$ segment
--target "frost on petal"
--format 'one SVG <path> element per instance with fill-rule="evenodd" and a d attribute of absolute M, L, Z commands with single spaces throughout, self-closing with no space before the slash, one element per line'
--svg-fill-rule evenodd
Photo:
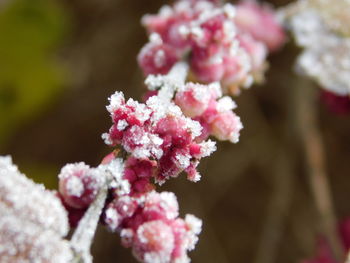
<path fill-rule="evenodd" d="M 141 21 L 148 31 L 150 40 L 141 51 L 139 58 L 139 63 L 145 74 L 166 74 L 174 62 L 189 58 L 191 75 L 197 80 L 207 83 L 217 81 L 223 84 L 226 92 L 237 94 L 240 87 L 249 87 L 254 81 L 259 82 L 263 77 L 268 49 L 275 50 L 283 44 L 285 39 L 285 34 L 272 9 L 258 4 L 254 1 L 244 1 L 235 6 L 229 3 L 223 5 L 216 1 L 183 0 L 175 2 L 173 6 L 162 7 L 158 14 L 145 16 Z M 152 76 L 146 83 L 150 89 L 156 89 L 163 85 L 159 82 L 164 81 L 164 77 Z M 242 38 L 249 38 L 249 45 L 243 42 Z M 249 62 L 249 70 L 247 67 Z"/>
<path fill-rule="evenodd" d="M 234 113 L 230 111 L 226 111 L 218 115 L 214 120 L 211 125 L 212 127 L 212 134 L 217 138 L 220 140 L 228 140 L 234 143 L 238 143 L 240 131 L 243 127 L 239 117 L 234 114 Z"/>
<path fill-rule="evenodd" d="M 82 163 L 69 164 L 65 165 L 61 170 L 59 177 L 59 190 L 63 198 L 67 204 L 74 208 L 78 208 L 79 209 L 88 207 L 96 197 L 99 190 L 105 179 L 104 174 L 97 169 L 91 168 L 86 164 L 81 162 Z"/>
<path fill-rule="evenodd" d="M 20 219 L 32 222 L 44 229 L 49 229 L 62 236 L 66 235 L 68 231 L 68 223 L 66 210 L 65 210 L 60 201 L 53 192 L 46 190 L 43 185 L 36 184 L 20 172 L 17 167 L 12 162 L 11 157 L 0 157 L 0 203 L 8 209 L 8 211 L 14 214 Z"/>
<path fill-rule="evenodd" d="M 166 263 L 171 261 L 171 254 L 173 250 L 174 246 L 174 236 L 171 227 L 164 222 L 159 220 L 147 222 L 139 226 L 136 235 L 136 241 L 133 247 L 133 251 L 135 256 L 139 259 L 146 263 Z"/>
<path fill-rule="evenodd" d="M 136 258 L 141 262 L 149 263 L 160 262 L 168 263 L 169 262 L 190 262 L 187 252 L 193 249 L 198 240 L 198 236 L 201 231 L 201 220 L 191 215 L 186 215 L 185 219 L 179 218 L 177 198 L 173 193 L 167 192 L 158 193 L 152 190 L 151 192 L 139 194 L 132 197 L 129 196 L 117 197 L 108 205 L 105 217 L 105 221 L 111 230 L 117 230 L 120 234 L 122 240 L 122 244 L 126 247 L 131 247 Z"/>

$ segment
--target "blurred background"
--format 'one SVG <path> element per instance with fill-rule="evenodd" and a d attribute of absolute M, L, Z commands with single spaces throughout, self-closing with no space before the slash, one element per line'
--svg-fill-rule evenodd
<path fill-rule="evenodd" d="M 0 155 L 10 154 L 23 172 L 37 182 L 43 183 L 50 189 L 57 188 L 57 175 L 64 163 L 84 161 L 95 167 L 110 150 L 102 141 L 101 134 L 109 129 L 111 122 L 105 107 L 108 97 L 116 90 L 123 91 L 128 96 L 139 100 L 145 90 L 141 72 L 136 63 L 136 55 L 147 39 L 146 34 L 140 23 L 141 16 L 146 13 L 155 13 L 165 2 L 159 0 L 0 0 Z M 192 262 L 239 262 L 251 263 L 298 262 L 313 255 L 320 227 L 320 219 L 316 210 L 308 179 L 302 142 L 297 126 L 296 115 L 299 105 L 296 88 L 312 87 L 314 83 L 296 75 L 293 68 L 298 51 L 291 41 L 282 50 L 270 56 L 270 68 L 267 73 L 265 83 L 245 91 L 235 99 L 238 105 L 237 112 L 244 125 L 239 144 L 218 143 L 218 151 L 200 164 L 202 180 L 195 184 L 181 178 L 169 181 L 162 189 L 174 191 L 178 197 L 181 213 L 192 213 L 204 220 L 204 226 L 197 248 L 190 255 Z M 329 111 L 316 97 L 314 104 L 326 151 L 326 165 L 338 220 L 345 219 L 350 213 L 350 168 L 347 162 L 350 156 L 350 120 L 348 115 L 337 115 Z M 118 235 L 109 233 L 102 226 L 98 231 L 93 248 L 94 262 L 102 263 L 115 262 L 136 262 L 129 250 L 121 247 Z M 292 1 L 272 0 L 268 2 L 278 8 Z"/>

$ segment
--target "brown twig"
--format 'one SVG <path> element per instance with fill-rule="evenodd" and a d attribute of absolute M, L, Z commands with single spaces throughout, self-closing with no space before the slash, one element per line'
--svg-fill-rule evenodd
<path fill-rule="evenodd" d="M 317 117 L 317 105 L 314 101 L 317 99 L 315 86 L 303 79 L 295 88 L 295 99 L 296 119 L 301 141 L 303 145 L 306 163 L 308 171 L 307 171 L 314 200 L 320 216 L 323 233 L 327 238 L 335 257 L 339 260 L 343 258 L 343 253 L 341 244 L 339 240 L 336 228 L 337 221 L 336 219 L 331 192 L 326 172 L 325 161 L 325 155 L 321 132 L 319 131 Z"/>
<path fill-rule="evenodd" d="M 278 152 L 274 169 L 275 171 L 270 174 L 274 177 L 274 192 L 272 195 L 270 203 L 267 210 L 267 214 L 255 259 L 255 263 L 271 263 L 275 262 L 279 244 L 283 231 L 283 226 L 291 203 L 294 177 L 292 165 L 289 157 L 284 150 Z"/>

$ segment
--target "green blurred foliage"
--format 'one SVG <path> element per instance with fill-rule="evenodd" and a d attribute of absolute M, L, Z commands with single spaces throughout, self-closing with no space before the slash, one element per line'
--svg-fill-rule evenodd
<path fill-rule="evenodd" d="M 23 161 L 25 162 L 21 162 L 19 167 L 20 171 L 37 183 L 42 184 L 48 189 L 55 190 L 53 189 L 58 189 L 58 176 L 59 169 L 57 166 L 41 162 L 42 163 L 31 162 L 27 162 Z"/>
<path fill-rule="evenodd" d="M 14 130 L 19 128 L 21 124 L 26 123 L 49 106 L 58 95 L 63 86 L 64 74 L 63 68 L 59 64 L 54 56 L 54 52 L 58 45 L 67 27 L 67 18 L 61 7 L 52 0 L 11 0 L 0 13 L 0 145 L 6 141 Z"/>

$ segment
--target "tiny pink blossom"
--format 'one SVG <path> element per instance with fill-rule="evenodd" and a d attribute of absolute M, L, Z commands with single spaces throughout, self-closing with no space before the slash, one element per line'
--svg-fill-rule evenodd
<path fill-rule="evenodd" d="M 186 116 L 190 117 L 192 118 L 200 115 L 207 109 L 211 95 L 211 94 L 207 92 L 207 89 L 199 87 L 200 88 L 196 88 L 196 85 L 200 86 L 202 86 L 198 84 L 188 83 L 185 87 L 185 89 L 181 91 L 177 92 L 176 96 L 175 97 L 175 103 L 179 106 Z"/>
<path fill-rule="evenodd" d="M 213 83 L 209 85 L 203 85 L 199 84 L 187 83 L 185 87 L 176 94 L 175 101 L 181 108 L 186 115 L 193 118 L 198 121 L 199 121 L 202 127 L 202 132 L 201 136 L 197 138 L 197 142 L 206 139 L 210 134 L 221 140 L 228 140 L 232 142 L 238 142 L 240 131 L 243 127 L 239 117 L 232 111 L 236 106 L 232 99 L 228 96 L 222 97 L 219 84 L 217 83 Z M 190 178 L 193 178 L 196 174 L 192 167 L 186 170 L 191 175 Z"/>
<path fill-rule="evenodd" d="M 162 262 L 166 263 L 185 262 L 190 262 L 186 252 L 195 248 L 202 225 L 201 220 L 192 215 L 186 215 L 184 220 L 178 217 L 178 204 L 175 195 L 169 192 L 158 193 L 153 191 L 139 195 L 120 197 L 114 199 L 106 208 L 104 221 L 112 231 L 118 231 L 121 236 L 123 245 L 132 248 L 133 252 L 137 259 L 143 262 Z"/>
<path fill-rule="evenodd" d="M 286 38 L 285 34 L 272 9 L 266 6 L 261 6 L 254 0 L 245 0 L 240 3 L 237 6 L 235 21 L 240 31 L 250 34 L 254 38 L 259 41 L 263 42 L 268 47 L 271 52 L 279 48 L 285 42 Z"/>
<path fill-rule="evenodd" d="M 172 177 L 176 177 L 193 163 L 197 163 L 202 157 L 207 156 L 207 153 L 192 155 L 190 149 L 197 144 L 196 138 L 201 135 L 201 127 L 199 123 L 183 115 L 180 108 L 171 101 L 167 101 L 163 98 L 159 96 L 153 96 L 148 99 L 145 104 L 131 100 L 125 101 L 124 96 L 119 93 L 115 93 L 110 99 L 111 104 L 107 107 L 112 117 L 113 125 L 109 132 L 103 135 L 106 143 L 115 146 L 119 145 L 134 158 L 129 160 L 125 175 L 132 185 L 133 191 L 140 192 L 152 189 L 150 182 L 151 175 L 159 184 Z M 145 176 L 134 175 L 144 172 Z M 209 152 L 215 151 L 214 146 Z M 209 94 L 215 92 L 209 89 Z M 196 91 L 198 96 L 200 91 Z"/>
<path fill-rule="evenodd" d="M 138 56 L 138 62 L 140 66 L 144 71 L 145 75 L 154 74 L 166 74 L 177 61 L 178 59 L 174 49 L 169 46 L 162 43 L 153 42 L 149 42 L 148 44 L 143 47 Z"/>
<path fill-rule="evenodd" d="M 259 6 L 256 2 L 247 1 L 235 6 L 231 4 L 220 5 L 219 1 L 197 0 L 199 1 L 182 0 L 177 2 L 172 6 L 165 6 L 155 15 L 148 15 L 143 18 L 143 23 L 150 34 L 150 41 L 141 52 L 140 58 L 146 58 L 138 61 L 145 74 L 164 74 L 165 70 L 155 67 L 153 61 L 159 61 L 158 57 L 153 50 L 164 49 L 165 57 L 171 57 L 166 64 L 168 69 L 177 60 L 187 60 L 194 78 L 199 81 L 207 83 L 218 81 L 222 83 L 226 93 L 237 94 L 240 87 L 250 87 L 254 81 L 258 82 L 263 78 L 268 50 L 275 50 L 284 42 L 285 36 L 283 31 L 276 19 L 272 9 Z M 152 49 L 155 39 L 163 46 Z M 173 55 L 165 51 L 169 46 Z"/>
<path fill-rule="evenodd" d="M 133 247 L 133 252 L 136 257 L 141 261 L 147 263 L 152 263 L 157 262 L 162 263 L 166 263 L 171 261 L 171 255 L 174 248 L 174 236 L 171 227 L 159 219 L 154 221 L 144 223 L 138 227 Z"/>
<path fill-rule="evenodd" d="M 102 181 L 101 175 L 94 169 L 83 163 L 77 163 L 75 164 L 68 164 L 62 168 L 59 177 L 59 190 L 65 202 L 70 206 L 74 208 L 81 209 L 88 207 L 92 202 L 95 198 L 101 185 Z"/>
<path fill-rule="evenodd" d="M 234 114 L 234 113 L 230 111 L 226 111 L 219 114 L 218 115 L 213 121 L 211 125 L 212 129 L 212 134 L 217 138 L 220 140 L 228 140 L 235 143 L 238 142 L 239 136 L 239 132 L 242 128 L 242 125 L 239 117 Z"/>

